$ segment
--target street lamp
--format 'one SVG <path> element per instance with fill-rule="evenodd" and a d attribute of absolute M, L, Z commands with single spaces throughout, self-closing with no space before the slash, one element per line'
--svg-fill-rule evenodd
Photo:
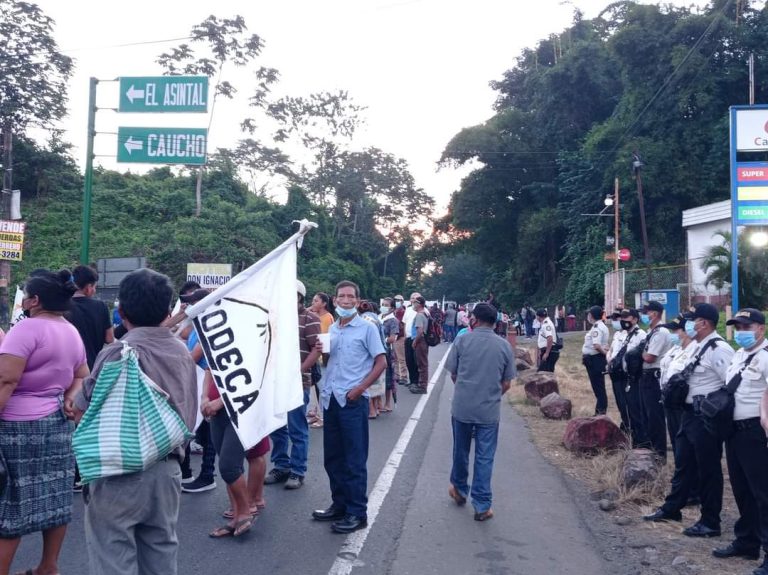
<path fill-rule="evenodd" d="M 768 246 L 768 233 L 763 230 L 758 230 L 751 233 L 749 239 L 750 244 L 754 247 L 759 248 L 763 248 Z"/>

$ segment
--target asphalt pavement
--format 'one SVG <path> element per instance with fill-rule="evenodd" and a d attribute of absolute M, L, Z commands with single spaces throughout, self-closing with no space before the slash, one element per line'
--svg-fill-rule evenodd
<path fill-rule="evenodd" d="M 267 506 L 246 536 L 236 539 L 210 539 L 207 533 L 224 522 L 220 514 L 229 506 L 223 481 L 217 479 L 218 489 L 200 494 L 183 494 L 179 525 L 179 574 L 222 575 L 259 572 L 276 575 L 417 574 L 564 574 L 601 575 L 607 571 L 589 531 L 585 527 L 560 472 L 546 462 L 531 443 L 522 419 L 504 404 L 493 482 L 495 518 L 482 523 L 473 521 L 471 504 L 459 509 L 447 495 L 451 458 L 450 406 L 453 383 L 436 370 L 449 345 L 444 344 L 430 350 L 431 393 L 427 396 L 412 395 L 401 385 L 396 410 L 370 422 L 369 485 L 369 528 L 347 536 L 332 533 L 328 524 L 312 521 L 310 511 L 330 505 L 328 483 L 322 464 L 322 429 L 311 429 L 309 470 L 303 488 L 291 492 L 279 486 L 265 486 Z M 87 573 L 82 500 L 76 495 L 74 514 L 61 555 L 60 568 L 62 575 Z M 13 569 L 23 570 L 38 564 L 42 536 L 33 535 L 23 538 Z M 199 466 L 200 456 L 193 456 L 193 466 Z"/>

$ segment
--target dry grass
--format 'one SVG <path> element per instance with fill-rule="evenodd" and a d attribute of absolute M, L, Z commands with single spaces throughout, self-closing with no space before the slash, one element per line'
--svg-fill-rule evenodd
<path fill-rule="evenodd" d="M 696 572 L 708 575 L 721 574 L 726 575 L 748 573 L 756 567 L 755 563 L 738 560 L 716 560 L 711 555 L 711 549 L 731 540 L 733 523 L 738 517 L 723 459 L 725 482 L 722 521 L 723 536 L 721 540 L 693 540 L 682 535 L 680 523 L 653 524 L 642 521 L 641 516 L 651 512 L 661 504 L 668 491 L 673 470 L 673 456 L 669 454 L 668 463 L 653 483 L 628 489 L 621 484 L 620 473 L 626 451 L 603 453 L 589 457 L 574 455 L 563 447 L 562 440 L 567 422 L 544 419 L 537 405 L 528 404 L 522 385 L 514 384 L 507 397 L 510 404 L 521 414 L 528 424 L 534 443 L 546 458 L 570 476 L 579 480 L 594 493 L 606 490 L 615 490 L 618 494 L 617 509 L 611 513 L 614 518 L 632 518 L 632 535 L 648 539 L 661 554 L 660 565 L 669 565 L 675 556 L 682 555 L 697 566 Z M 584 368 L 581 363 L 581 345 L 584 333 L 567 333 L 565 337 L 565 347 L 555 369 L 561 396 L 572 400 L 574 417 L 588 417 L 594 413 L 595 399 Z M 610 380 L 606 377 L 609 401 L 608 416 L 617 423 L 621 420 L 610 389 Z M 699 508 L 685 508 L 683 526 L 692 525 L 699 517 Z M 533 357 L 534 345 L 523 339 L 518 342 L 519 347 L 530 350 Z"/>

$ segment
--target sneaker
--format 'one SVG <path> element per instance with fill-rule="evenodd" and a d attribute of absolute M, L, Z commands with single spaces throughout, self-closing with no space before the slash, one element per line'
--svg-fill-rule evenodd
<path fill-rule="evenodd" d="M 264 480 L 264 484 L 268 485 L 286 482 L 291 474 L 290 471 L 273 468 L 266 476 Z"/>
<path fill-rule="evenodd" d="M 209 480 L 203 479 L 199 477 L 190 482 L 182 485 L 182 492 L 189 493 L 198 493 L 207 491 L 212 490 L 216 488 L 216 483 L 213 479 Z"/>
<path fill-rule="evenodd" d="M 412 385 L 408 387 L 409 391 L 414 394 L 426 394 L 427 390 L 419 385 Z"/>
<path fill-rule="evenodd" d="M 293 473 L 291 473 L 286 481 L 284 488 L 286 489 L 293 490 L 301 488 L 304 482 L 304 477 Z"/>
<path fill-rule="evenodd" d="M 190 442 L 190 452 L 193 454 L 198 454 L 198 455 L 203 453 L 204 449 L 200 444 L 193 440 L 193 441 Z"/>
<path fill-rule="evenodd" d="M 182 484 L 187 484 L 192 483 L 195 479 L 195 478 L 191 471 L 187 474 L 182 473 Z"/>

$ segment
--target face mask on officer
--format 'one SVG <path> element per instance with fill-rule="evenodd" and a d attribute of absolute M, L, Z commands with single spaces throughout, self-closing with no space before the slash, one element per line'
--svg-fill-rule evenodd
<path fill-rule="evenodd" d="M 634 325 L 631 321 L 627 320 L 621 320 L 620 324 L 622 329 L 628 331 L 632 329 Z"/>
<path fill-rule="evenodd" d="M 671 345 L 676 346 L 680 345 L 681 343 L 680 336 L 676 333 L 670 333 L 668 339 Z"/>
<path fill-rule="evenodd" d="M 746 329 L 744 330 L 735 331 L 734 335 L 734 339 L 739 346 L 743 348 L 751 348 L 755 344 L 757 340 L 756 335 L 753 331 Z"/>
<path fill-rule="evenodd" d="M 650 316 L 646 313 L 644 313 L 640 315 L 640 320 L 642 323 L 647 325 L 650 324 Z"/>
<path fill-rule="evenodd" d="M 685 324 L 685 331 L 687 335 L 691 338 L 696 338 L 695 321 L 693 320 L 687 320 Z"/>

